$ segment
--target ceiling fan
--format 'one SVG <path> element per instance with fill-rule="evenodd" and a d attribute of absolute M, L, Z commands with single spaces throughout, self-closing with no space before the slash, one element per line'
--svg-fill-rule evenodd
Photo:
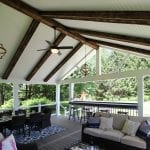
<path fill-rule="evenodd" d="M 45 40 L 49 45 L 50 46 L 46 49 L 41 49 L 36 51 L 50 50 L 51 52 L 51 53 L 55 54 L 62 55 L 61 50 L 70 49 L 74 48 L 72 47 L 74 46 L 57 46 L 53 45 L 53 43 L 47 40 Z M 56 28 L 54 28 L 54 42 L 56 39 Z"/>

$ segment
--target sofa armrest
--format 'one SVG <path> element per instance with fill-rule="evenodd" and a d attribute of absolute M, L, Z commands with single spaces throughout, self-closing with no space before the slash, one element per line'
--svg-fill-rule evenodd
<path fill-rule="evenodd" d="M 147 136 L 146 140 L 146 144 L 147 150 L 150 150 L 150 136 Z"/>
<path fill-rule="evenodd" d="M 84 130 L 84 129 L 89 126 L 87 125 L 89 124 L 85 123 L 83 124 L 82 125 L 82 135 Z"/>
<path fill-rule="evenodd" d="M 16 143 L 17 147 L 18 150 L 38 150 L 37 144 L 35 143 L 24 144 Z"/>
<path fill-rule="evenodd" d="M 88 123 L 84 123 L 83 125 L 82 123 L 82 129 L 83 129 L 89 126 Z"/>

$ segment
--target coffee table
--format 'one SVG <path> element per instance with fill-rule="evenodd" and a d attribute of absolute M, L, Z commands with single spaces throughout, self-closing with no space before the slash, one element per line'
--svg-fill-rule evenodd
<path fill-rule="evenodd" d="M 80 143 L 73 145 L 71 147 L 63 149 L 66 150 L 100 150 L 99 146 L 94 145 L 90 145 L 83 143 L 80 142 Z M 101 150 L 102 150 L 102 149 L 101 148 Z"/>

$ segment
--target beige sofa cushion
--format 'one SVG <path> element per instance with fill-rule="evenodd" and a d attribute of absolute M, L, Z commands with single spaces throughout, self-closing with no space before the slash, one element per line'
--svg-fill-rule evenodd
<path fill-rule="evenodd" d="M 126 119 L 126 121 L 123 127 L 122 132 L 126 134 L 131 136 L 135 136 L 136 133 L 140 125 L 140 122 L 136 122 Z"/>
<path fill-rule="evenodd" d="M 113 117 L 113 128 L 115 129 L 122 130 L 124 124 L 126 120 L 127 118 L 128 120 L 128 116 L 126 115 L 112 114 L 111 113 L 111 117 Z"/>
<path fill-rule="evenodd" d="M 135 147 L 139 148 L 146 149 L 146 142 L 142 139 L 136 136 L 132 137 L 134 136 L 125 136 L 121 138 L 121 143 L 123 143 L 123 144 Z"/>
<path fill-rule="evenodd" d="M 102 133 L 105 131 L 98 128 L 85 128 L 84 131 L 84 133 L 92 136 L 98 137 L 102 137 Z"/>
<path fill-rule="evenodd" d="M 110 118 L 104 117 L 100 117 L 100 124 L 99 128 L 105 130 L 112 130 L 113 128 L 113 119 L 111 116 Z"/>
<path fill-rule="evenodd" d="M 109 131 L 105 131 L 101 133 L 102 135 L 101 136 L 102 138 L 107 139 L 118 142 L 122 141 L 121 140 L 121 139 L 124 135 L 121 131 L 117 130 L 113 130 Z"/>

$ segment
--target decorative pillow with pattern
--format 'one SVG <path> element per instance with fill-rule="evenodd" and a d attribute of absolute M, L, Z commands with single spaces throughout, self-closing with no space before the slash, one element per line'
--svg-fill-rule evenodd
<path fill-rule="evenodd" d="M 2 133 L 0 133 L 0 146 L 0 150 L 2 150 L 2 142 L 1 141 L 4 140 L 4 137 Z"/>
<path fill-rule="evenodd" d="M 112 130 L 113 128 L 113 117 L 108 118 L 104 117 L 100 117 L 100 124 L 99 128 L 105 130 Z"/>
<path fill-rule="evenodd" d="M 147 119 L 146 121 L 143 121 L 138 129 L 138 130 L 136 135 L 141 138 L 145 140 L 146 140 L 146 136 L 147 138 L 150 134 L 150 123 Z"/>
<path fill-rule="evenodd" d="M 88 127 L 94 128 L 98 128 L 100 124 L 100 118 L 98 117 L 90 117 L 90 119 L 89 117 L 87 121 Z"/>
<path fill-rule="evenodd" d="M 0 133 L 0 141 L 4 140 L 4 137 L 2 133 Z"/>
<path fill-rule="evenodd" d="M 7 138 L 0 142 L 1 143 L 0 146 L 1 144 L 1 149 L 0 150 L 17 150 L 16 144 L 13 134 L 11 134 L 11 135 L 7 137 Z"/>
<path fill-rule="evenodd" d="M 124 133 L 131 136 L 135 136 L 138 129 L 140 125 L 140 122 L 136 122 L 126 119 L 126 123 L 125 121 L 122 131 Z"/>

